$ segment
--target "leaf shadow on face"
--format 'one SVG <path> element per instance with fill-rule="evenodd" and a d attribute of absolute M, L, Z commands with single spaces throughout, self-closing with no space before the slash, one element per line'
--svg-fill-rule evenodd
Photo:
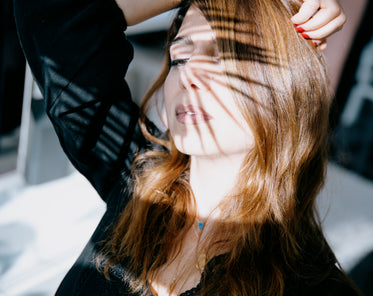
<path fill-rule="evenodd" d="M 188 86 L 195 85 L 194 81 L 198 81 L 198 85 L 202 85 L 205 91 L 208 90 L 209 96 L 214 98 L 232 119 L 238 124 L 240 124 L 221 99 L 220 94 L 210 85 L 214 84 L 231 89 L 232 99 L 240 106 L 250 102 L 262 109 L 268 109 L 267 103 L 264 99 L 260 100 L 253 94 L 252 90 L 259 87 L 260 89 L 268 94 L 282 90 L 276 89 L 267 82 L 263 72 L 269 67 L 279 68 L 284 67 L 283 64 L 277 56 L 274 48 L 266 47 L 261 40 L 261 36 L 259 32 L 255 31 L 255 24 L 247 20 L 230 16 L 217 9 L 206 9 L 202 10 L 214 32 L 219 54 L 219 65 L 212 61 L 202 55 L 194 57 L 187 64 L 182 66 L 180 71 L 183 72 L 183 83 Z M 210 30 L 196 26 L 183 30 L 183 34 L 195 35 L 203 35 L 203 33 L 209 33 Z M 190 94 L 195 97 L 198 103 L 202 105 L 204 100 L 203 92 L 196 89 L 196 87 L 189 87 Z M 210 134 L 212 135 L 220 152 L 225 153 L 217 140 L 216 134 L 211 125 L 207 122 Z M 177 29 L 172 30 L 175 33 L 170 35 L 169 46 L 177 34 Z M 203 137 L 199 126 L 196 127 L 203 147 Z M 206 146 L 201 148 L 205 150 Z"/>

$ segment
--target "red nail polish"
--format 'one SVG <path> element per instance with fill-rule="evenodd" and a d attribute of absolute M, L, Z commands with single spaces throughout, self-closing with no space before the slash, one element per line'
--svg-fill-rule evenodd
<path fill-rule="evenodd" d="M 313 44 L 316 48 L 317 44 L 318 46 L 317 42 L 314 41 Z"/>
<path fill-rule="evenodd" d="M 296 27 L 296 31 L 300 33 L 303 33 L 305 30 L 301 27 Z"/>
<path fill-rule="evenodd" d="M 311 39 L 310 38 L 307 34 L 303 33 L 301 34 L 303 38 L 307 39 Z"/>

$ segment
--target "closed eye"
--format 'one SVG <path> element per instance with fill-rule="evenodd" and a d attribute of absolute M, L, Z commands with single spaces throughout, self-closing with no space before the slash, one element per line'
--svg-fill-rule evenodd
<path fill-rule="evenodd" d="M 171 60 L 171 64 L 170 62 L 171 67 L 174 66 L 182 66 L 186 64 L 189 60 L 189 58 L 185 58 L 183 59 L 177 59 Z"/>

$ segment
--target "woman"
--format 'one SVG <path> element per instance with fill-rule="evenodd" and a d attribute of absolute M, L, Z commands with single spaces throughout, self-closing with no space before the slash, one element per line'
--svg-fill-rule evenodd
<path fill-rule="evenodd" d="M 316 1 L 307 0 L 296 17 L 296 29 L 290 20 L 302 3 L 284 0 L 218 1 L 197 1 L 189 2 L 167 1 L 94 0 L 35 1 L 15 0 L 15 11 L 21 42 L 30 65 L 46 100 L 47 110 L 65 151 L 77 169 L 85 175 L 107 203 L 107 211 L 87 246 L 60 286 L 57 295 L 297 295 L 357 295 L 345 276 L 335 265 L 336 259 L 327 244 L 317 223 L 314 210 L 314 200 L 324 178 L 327 119 L 330 101 L 324 64 L 316 45 L 323 43 L 324 38 L 344 22 L 344 16 L 332 0 L 324 6 L 311 7 Z M 182 6 L 170 31 L 167 61 L 160 77 L 147 95 L 140 110 L 140 122 L 138 126 L 138 108 L 131 102 L 129 90 L 122 78 L 132 56 L 132 48 L 122 33 L 127 25 L 134 24 L 178 5 Z M 145 116 L 154 107 L 168 132 L 162 134 Z"/>

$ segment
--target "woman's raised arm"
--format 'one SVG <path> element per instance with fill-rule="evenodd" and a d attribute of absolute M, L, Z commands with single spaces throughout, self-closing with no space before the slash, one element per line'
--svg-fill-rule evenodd
<path fill-rule="evenodd" d="M 139 23 L 145 20 L 167 11 L 172 9 L 178 6 L 182 1 L 180 0 L 136 0 L 116 0 L 117 4 L 122 10 L 126 20 L 128 26 L 134 25 Z"/>
<path fill-rule="evenodd" d="M 127 25 L 122 11 L 114 0 L 14 0 L 15 17 L 19 36 L 25 55 L 46 102 L 46 110 L 54 126 L 64 150 L 74 166 L 88 178 L 102 197 L 106 197 L 124 169 L 130 169 L 132 156 L 137 147 L 133 141 L 133 136 L 137 123 L 138 107 L 132 102 L 130 92 L 124 78 L 133 54 L 132 45 L 127 41 L 123 32 Z M 129 2 L 142 2 L 130 0 Z"/>

